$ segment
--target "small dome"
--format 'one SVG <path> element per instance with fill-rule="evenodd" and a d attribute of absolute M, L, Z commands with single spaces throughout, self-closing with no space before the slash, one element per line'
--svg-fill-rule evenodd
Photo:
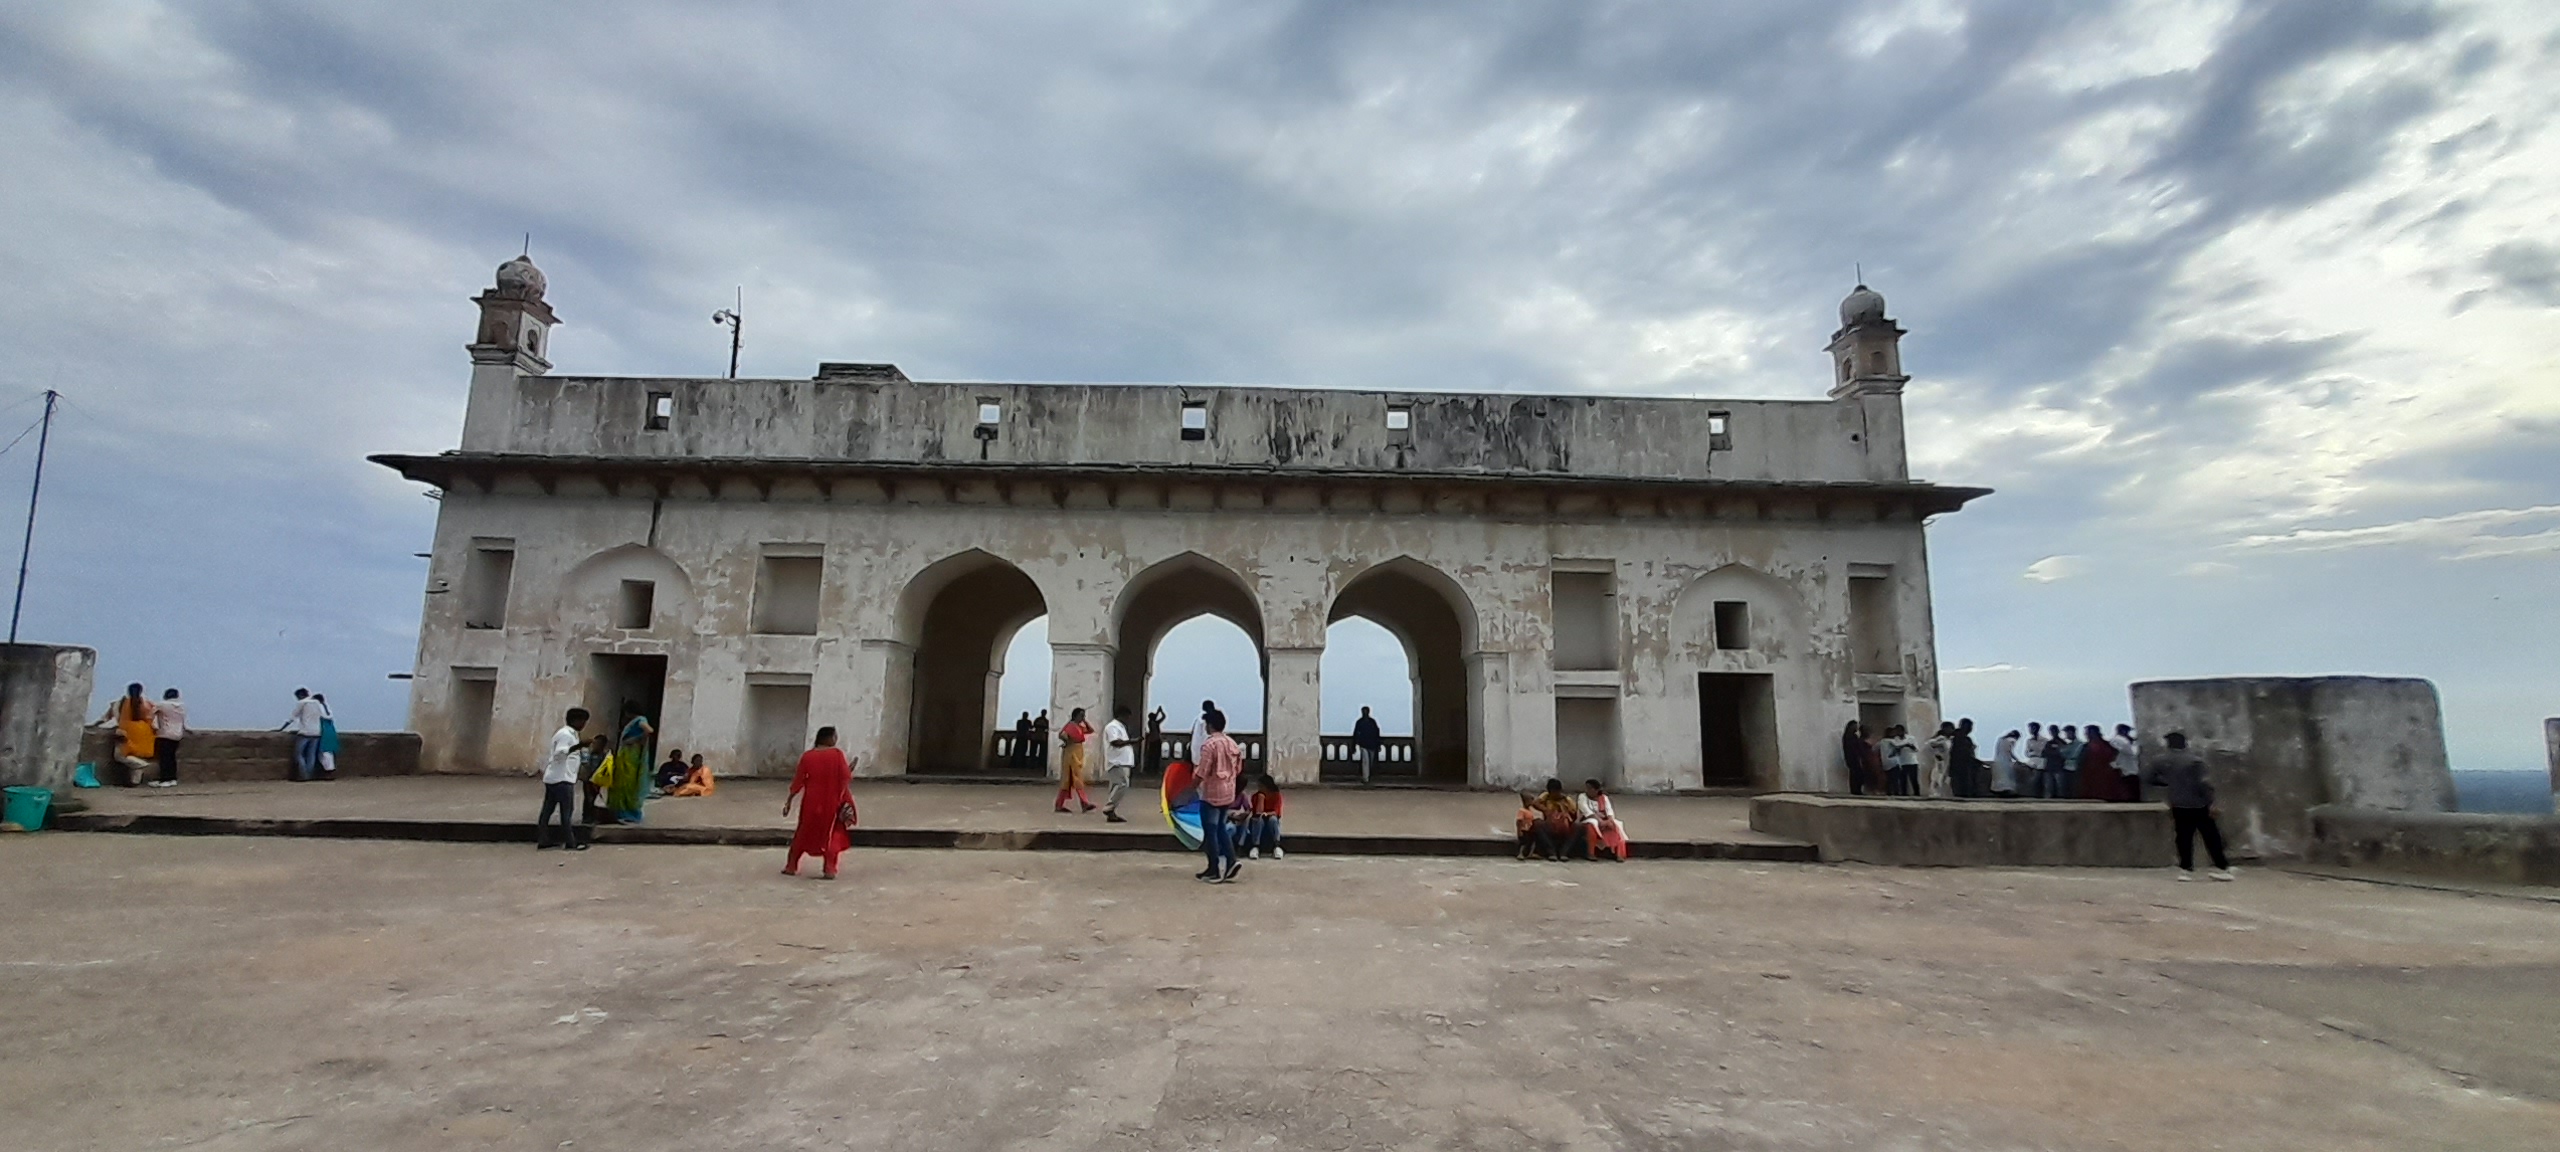
<path fill-rule="evenodd" d="M 1854 327 L 1866 324 L 1879 323 L 1885 320 L 1886 303 L 1881 295 L 1861 283 L 1840 304 L 1840 316 L 1843 327 Z"/>
<path fill-rule="evenodd" d="M 548 285 L 543 274 L 527 257 L 519 256 L 504 263 L 497 268 L 495 276 L 496 287 L 502 293 L 533 300 L 541 300 Z"/>

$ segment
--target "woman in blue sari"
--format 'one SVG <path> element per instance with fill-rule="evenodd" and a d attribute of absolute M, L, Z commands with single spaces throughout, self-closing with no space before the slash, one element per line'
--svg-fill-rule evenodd
<path fill-rule="evenodd" d="M 604 800 L 618 823 L 641 823 L 643 798 L 651 764 L 654 729 L 635 702 L 624 705 L 624 721 L 617 746 L 611 758 Z"/>

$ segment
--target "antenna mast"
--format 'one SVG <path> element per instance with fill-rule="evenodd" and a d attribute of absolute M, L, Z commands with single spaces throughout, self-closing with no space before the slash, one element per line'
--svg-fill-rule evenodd
<path fill-rule="evenodd" d="M 735 379 L 737 375 L 741 343 L 743 303 L 743 286 L 737 289 L 736 306 L 732 309 L 726 309 L 713 313 L 712 323 L 729 326 L 732 336 L 732 342 L 728 373 L 728 378 Z"/>
<path fill-rule="evenodd" d="M 15 593 L 8 642 L 17 643 L 31 550 L 32 538 L 51 424 L 61 394 L 49 388 L 44 394 L 45 403 L 37 457 L 31 490 Z"/>

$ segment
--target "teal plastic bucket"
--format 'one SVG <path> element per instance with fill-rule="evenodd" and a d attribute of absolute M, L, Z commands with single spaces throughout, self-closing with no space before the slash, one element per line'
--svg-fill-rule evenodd
<path fill-rule="evenodd" d="M 40 830 L 48 814 L 53 792 L 44 788 L 12 786 L 5 789 L 5 805 L 0 807 L 0 819 L 31 831 Z"/>

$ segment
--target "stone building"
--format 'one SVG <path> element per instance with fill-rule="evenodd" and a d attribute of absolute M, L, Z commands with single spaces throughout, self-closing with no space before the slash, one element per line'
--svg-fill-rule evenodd
<path fill-rule="evenodd" d="M 1898 327 L 1864 285 L 1843 301 L 1828 399 L 1788 401 L 1193 387 L 915 382 L 890 364 L 821 364 L 811 379 L 633 378 L 553 374 L 542 274 L 517 258 L 484 294 L 460 449 L 373 459 L 441 492 L 411 708 L 430 771 L 527 769 L 566 706 L 637 701 L 658 718 L 664 741 L 760 772 L 783 772 L 816 725 L 835 725 L 865 774 L 986 773 L 1002 763 L 994 688 L 1015 631 L 1048 617 L 1054 716 L 1143 701 L 1156 644 L 1173 625 L 1205 613 L 1236 623 L 1262 652 L 1266 722 L 1252 749 L 1283 782 L 1314 780 L 1348 734 L 1319 732 L 1319 659 L 1330 621 L 1365 616 L 1401 639 L 1414 671 L 1414 734 L 1397 765 L 1426 781 L 1495 786 L 1598 775 L 1640 792 L 1705 787 L 1832 789 L 1845 785 L 1837 737 L 1845 719 L 1936 725 L 1937 685 L 1924 522 L 1985 492 L 1915 481 L 1906 469 Z"/>

